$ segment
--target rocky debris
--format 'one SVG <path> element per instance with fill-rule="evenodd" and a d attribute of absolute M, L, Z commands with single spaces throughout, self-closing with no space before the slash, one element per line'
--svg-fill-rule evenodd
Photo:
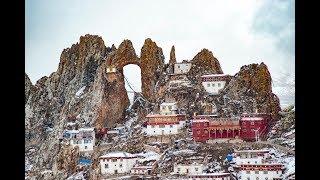
<path fill-rule="evenodd" d="M 268 135 L 268 140 L 280 145 L 284 146 L 293 150 L 295 149 L 295 113 L 294 106 L 289 106 L 279 111 L 280 120 L 275 123 Z"/>
<path fill-rule="evenodd" d="M 225 95 L 225 99 L 232 100 L 233 102 L 238 101 L 240 104 L 242 110 L 237 112 L 237 114 L 244 112 L 254 112 L 257 108 L 258 112 L 271 113 L 274 120 L 278 120 L 278 113 L 280 110 L 280 106 L 278 97 L 272 92 L 272 88 L 271 84 L 272 80 L 270 74 L 266 65 L 262 62 L 261 64 L 253 64 L 242 66 L 240 70 L 230 81 L 223 90 L 222 94 Z"/>
<path fill-rule="evenodd" d="M 223 72 L 220 66 L 220 64 L 218 60 L 214 57 L 212 52 L 207 49 L 203 49 L 190 61 L 191 63 L 191 68 L 189 72 L 188 73 L 188 77 L 193 83 L 197 84 L 201 83 L 201 75 L 210 74 L 223 74 Z"/>
<path fill-rule="evenodd" d="M 160 77 L 164 70 L 164 56 L 161 48 L 157 46 L 158 45 L 149 38 L 147 39 L 146 39 L 142 48 L 141 51 L 140 59 L 141 63 L 140 67 L 141 69 L 141 74 L 143 74 L 142 79 L 142 90 L 143 96 L 152 102 L 156 99 L 155 95 L 157 91 L 156 88 L 156 83 L 159 81 Z"/>
<path fill-rule="evenodd" d="M 63 171 L 67 174 L 72 174 L 76 172 L 76 167 L 78 163 L 79 159 L 79 149 L 76 145 L 75 149 L 70 146 L 66 145 L 67 146 L 63 146 L 58 154 L 57 159 L 57 169 L 61 171 Z"/>

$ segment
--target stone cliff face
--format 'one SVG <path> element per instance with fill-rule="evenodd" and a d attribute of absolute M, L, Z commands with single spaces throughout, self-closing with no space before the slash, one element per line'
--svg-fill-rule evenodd
<path fill-rule="evenodd" d="M 153 42 L 150 38 L 146 39 L 143 46 L 141 50 L 141 55 L 140 57 L 141 65 L 140 65 L 142 77 L 142 95 L 150 101 L 154 101 L 155 99 L 156 89 L 157 84 L 156 84 L 159 80 L 161 75 L 164 70 L 164 56 L 161 48 L 157 46 L 158 45 L 154 42 Z"/>
<path fill-rule="evenodd" d="M 278 119 L 278 113 L 281 109 L 280 110 L 279 100 L 277 96 L 272 93 L 272 88 L 271 84 L 272 80 L 269 72 L 267 66 L 263 63 L 260 64 L 253 64 L 242 66 L 239 72 L 231 79 L 230 83 L 226 86 L 224 91 L 227 98 L 235 101 L 239 101 L 243 108 L 243 111 L 250 112 L 254 112 L 257 108 L 258 112 L 264 112 L 271 113 L 274 119 Z"/>

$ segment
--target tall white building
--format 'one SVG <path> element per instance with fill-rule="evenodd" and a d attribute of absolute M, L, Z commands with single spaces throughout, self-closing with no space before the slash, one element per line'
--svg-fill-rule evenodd
<path fill-rule="evenodd" d="M 216 95 L 218 95 L 223 88 L 225 87 L 226 83 L 230 78 L 230 75 L 220 74 L 212 74 L 208 75 L 205 75 L 201 76 L 202 84 L 206 91 L 211 94 Z"/>
<path fill-rule="evenodd" d="M 132 154 L 125 152 L 112 152 L 110 153 L 109 153 L 99 157 L 100 163 L 101 174 L 110 174 L 108 175 L 117 174 L 121 174 L 130 173 L 130 172 L 132 168 L 136 163 L 138 159 L 138 157 Z"/>
<path fill-rule="evenodd" d="M 70 143 L 70 145 L 74 147 L 77 146 L 79 147 L 79 152 L 84 152 L 93 151 L 93 150 L 95 143 L 95 135 L 94 128 L 81 128 L 77 130 L 66 130 L 63 135 L 65 139 L 68 139 Z"/>
<path fill-rule="evenodd" d="M 191 63 L 183 62 L 179 63 L 175 63 L 174 66 L 174 74 L 184 74 L 188 72 L 191 68 Z"/>

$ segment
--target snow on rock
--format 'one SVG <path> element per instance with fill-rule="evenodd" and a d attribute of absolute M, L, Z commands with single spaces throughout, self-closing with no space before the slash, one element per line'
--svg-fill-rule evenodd
<path fill-rule="evenodd" d="M 75 96 L 78 97 L 79 97 L 83 94 L 86 87 L 87 86 L 85 86 L 81 87 L 76 93 Z"/>
<path fill-rule="evenodd" d="M 192 150 L 188 149 L 183 149 L 185 150 L 181 150 L 173 152 L 174 155 L 185 154 L 195 154 L 196 152 Z"/>

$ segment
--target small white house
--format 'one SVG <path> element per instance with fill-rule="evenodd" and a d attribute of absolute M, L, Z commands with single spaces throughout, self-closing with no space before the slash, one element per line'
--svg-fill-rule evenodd
<path fill-rule="evenodd" d="M 205 75 L 201 76 L 202 82 L 203 87 L 204 87 L 207 92 L 212 94 L 214 95 L 218 95 L 223 88 L 225 87 L 226 83 L 228 80 L 230 76 L 229 75 L 221 74 L 211 74 L 209 75 Z"/>
<path fill-rule="evenodd" d="M 95 135 L 94 128 L 81 128 L 77 130 L 66 130 L 63 135 L 64 137 L 65 138 L 69 140 L 71 146 L 75 147 L 76 146 L 80 147 L 79 148 L 79 152 L 84 152 L 93 151 L 93 150 L 95 143 Z"/>
<path fill-rule="evenodd" d="M 168 115 L 177 114 L 178 109 L 177 106 L 176 102 L 169 103 L 165 102 L 161 104 L 160 105 L 160 114 L 163 115 Z"/>
<path fill-rule="evenodd" d="M 284 168 L 283 165 L 279 164 L 275 164 L 265 163 L 263 164 L 253 164 L 255 165 L 249 164 L 244 164 L 240 165 L 239 170 L 237 174 L 238 178 L 242 180 L 267 180 L 282 179 L 283 169 Z"/>
<path fill-rule="evenodd" d="M 191 68 L 191 63 L 181 62 L 183 63 L 175 63 L 174 66 L 174 74 L 183 74 L 189 72 L 189 71 Z"/>
<path fill-rule="evenodd" d="M 184 175 L 195 174 L 202 174 L 204 169 L 207 167 L 202 164 L 197 163 L 193 163 L 191 164 L 175 164 L 174 167 L 174 174 Z"/>
<path fill-rule="evenodd" d="M 136 163 L 138 159 L 138 157 L 132 154 L 125 152 L 113 152 L 109 153 L 99 157 L 100 163 L 101 174 L 119 174 L 130 173 L 130 172 L 132 168 Z"/>

